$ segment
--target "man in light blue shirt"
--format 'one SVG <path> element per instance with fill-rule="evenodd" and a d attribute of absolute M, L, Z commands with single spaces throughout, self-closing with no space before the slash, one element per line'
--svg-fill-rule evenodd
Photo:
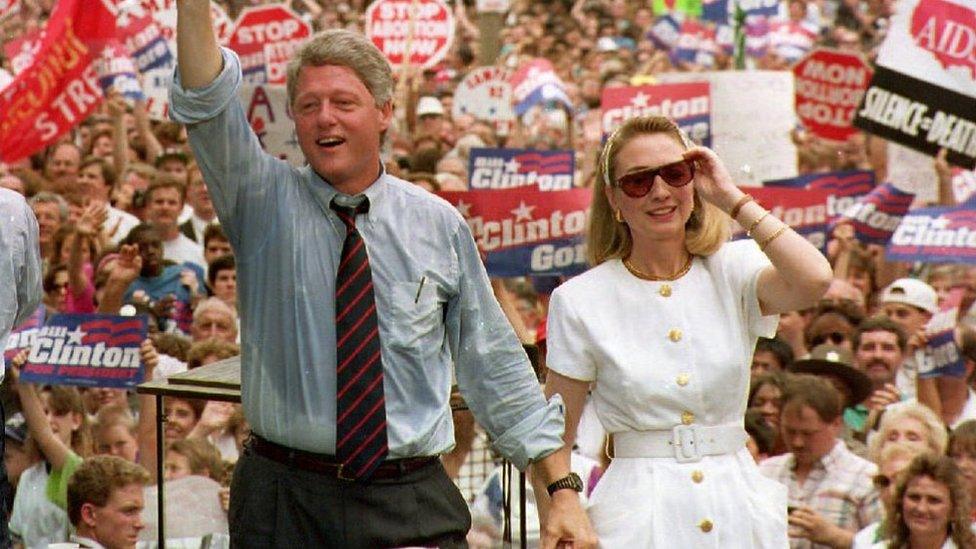
<path fill-rule="evenodd" d="M 36 218 L 22 195 L 5 188 L 0 188 L 0 353 L 5 350 L 12 328 L 26 321 L 37 309 L 42 299 L 42 266 L 40 256 L 39 231 Z M 0 521 L 0 548 L 9 545 L 7 521 Z M 0 381 L 5 370 L 4 357 L 0 354 Z M 6 470 L 0 466 L 0 485 L 6 481 Z M 0 437 L 0 460 L 4 455 L 3 440 Z M 0 406 L 0 424 L 4 423 L 4 413 Z M 9 508 L 6 502 L 0 501 L 2 508 Z"/>
<path fill-rule="evenodd" d="M 596 542 L 572 486 L 568 464 L 552 452 L 562 447 L 563 411 L 558 397 L 546 403 L 524 353 L 493 296 L 473 238 L 463 218 L 448 203 L 407 182 L 386 174 L 379 160 L 380 142 L 392 118 L 392 74 L 386 59 L 365 37 L 345 31 L 327 31 L 302 47 L 289 67 L 288 88 L 298 140 L 309 165 L 297 169 L 263 152 L 236 97 L 242 71 L 234 53 L 217 48 L 206 0 L 184 0 L 178 4 L 178 68 L 171 94 L 171 116 L 188 126 L 189 138 L 221 222 L 237 256 L 242 336 L 242 401 L 255 437 L 235 471 L 230 514 L 232 540 L 249 547 L 286 546 L 311 541 L 338 548 L 417 545 L 462 546 L 470 521 L 466 506 L 435 458 L 454 446 L 449 398 L 452 366 L 464 398 L 500 453 L 523 469 L 532 462 L 535 481 L 551 487 L 544 545 L 553 547 L 560 538 L 588 547 Z M 337 401 L 336 274 L 347 228 L 329 205 L 353 206 L 365 199 L 369 210 L 353 217 L 368 253 L 380 340 L 388 454 L 373 480 L 349 482 L 335 461 Z"/>

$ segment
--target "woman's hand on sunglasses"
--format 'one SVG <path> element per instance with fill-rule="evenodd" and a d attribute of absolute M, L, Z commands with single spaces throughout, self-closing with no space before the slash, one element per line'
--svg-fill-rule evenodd
<path fill-rule="evenodd" d="M 705 147 L 693 147 L 682 154 L 686 160 L 694 161 L 697 166 L 696 175 L 694 183 L 695 187 L 702 199 L 720 208 L 725 212 L 729 212 L 743 195 L 742 191 L 736 186 L 724 164 L 714 151 Z"/>

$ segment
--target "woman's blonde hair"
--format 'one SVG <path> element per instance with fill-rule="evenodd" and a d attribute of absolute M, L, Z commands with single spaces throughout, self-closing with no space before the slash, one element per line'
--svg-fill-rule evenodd
<path fill-rule="evenodd" d="M 878 463 L 889 432 L 894 427 L 900 425 L 906 419 L 914 419 L 923 425 L 927 430 L 926 440 L 929 450 L 937 454 L 945 454 L 948 442 L 948 435 L 944 424 L 938 416 L 928 407 L 916 402 L 903 402 L 886 410 L 881 419 L 877 432 L 869 439 L 868 450 L 868 458 L 873 462 Z"/>
<path fill-rule="evenodd" d="M 628 225 L 615 221 L 614 211 L 606 195 L 607 188 L 612 187 L 616 178 L 613 172 L 617 154 L 632 139 L 640 135 L 663 133 L 670 136 L 687 149 L 690 145 L 684 135 L 674 122 L 666 117 L 654 115 L 631 118 L 611 135 L 604 146 L 598 162 L 597 173 L 589 214 L 589 224 L 587 230 L 587 252 L 589 264 L 596 266 L 607 260 L 627 257 L 631 251 L 633 242 Z M 730 218 L 717 207 L 702 200 L 693 190 L 694 206 L 691 216 L 685 225 L 685 246 L 690 254 L 708 256 L 715 252 L 730 238 Z"/>

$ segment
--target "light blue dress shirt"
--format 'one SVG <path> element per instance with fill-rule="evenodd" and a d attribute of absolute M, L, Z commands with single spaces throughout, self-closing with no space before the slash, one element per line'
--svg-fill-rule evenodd
<path fill-rule="evenodd" d="M 308 451 L 334 455 L 336 408 L 334 280 L 346 228 L 328 205 L 338 192 L 308 166 L 296 168 L 263 152 L 236 96 L 242 79 L 237 55 L 224 48 L 222 73 L 206 88 L 183 90 L 177 70 L 170 96 L 172 118 L 188 125 L 189 139 L 225 231 L 236 254 L 242 333 L 242 399 L 246 416 L 255 432 L 273 442 Z M 381 340 L 390 458 L 439 455 L 455 445 L 449 401 L 453 367 L 462 395 L 500 453 L 520 468 L 562 447 L 563 407 L 557 396 L 546 403 L 525 354 L 494 297 L 471 233 L 461 215 L 447 202 L 414 185 L 379 171 L 379 177 L 364 193 L 371 203 L 368 213 L 357 216 L 357 225 L 367 246 L 373 276 Z"/>
<path fill-rule="evenodd" d="M 2 353 L 5 348 L 12 329 L 28 319 L 31 314 L 35 312 L 42 299 L 42 269 L 37 221 L 31 209 L 22 195 L 8 189 L 0 188 L 0 381 L 4 374 L 4 361 Z"/>

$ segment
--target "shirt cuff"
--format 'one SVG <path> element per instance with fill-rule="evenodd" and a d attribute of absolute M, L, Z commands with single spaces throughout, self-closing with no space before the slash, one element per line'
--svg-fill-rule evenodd
<path fill-rule="evenodd" d="M 555 394 L 549 400 L 547 404 L 507 430 L 492 443 L 492 448 L 506 458 L 522 472 L 529 464 L 544 458 L 563 447 L 565 443 L 563 439 L 565 425 L 563 400 L 559 394 Z"/>
<path fill-rule="evenodd" d="M 239 60 L 236 54 L 231 50 L 221 47 L 223 62 L 223 67 L 215 79 L 209 84 L 201 88 L 185 89 L 180 82 L 179 69 L 178 65 L 174 70 L 174 75 L 169 95 L 170 109 L 170 116 L 174 121 L 186 124 L 191 124 L 205 121 L 211 119 L 224 110 L 231 100 L 237 100 L 237 93 L 242 81 L 242 74 Z"/>

